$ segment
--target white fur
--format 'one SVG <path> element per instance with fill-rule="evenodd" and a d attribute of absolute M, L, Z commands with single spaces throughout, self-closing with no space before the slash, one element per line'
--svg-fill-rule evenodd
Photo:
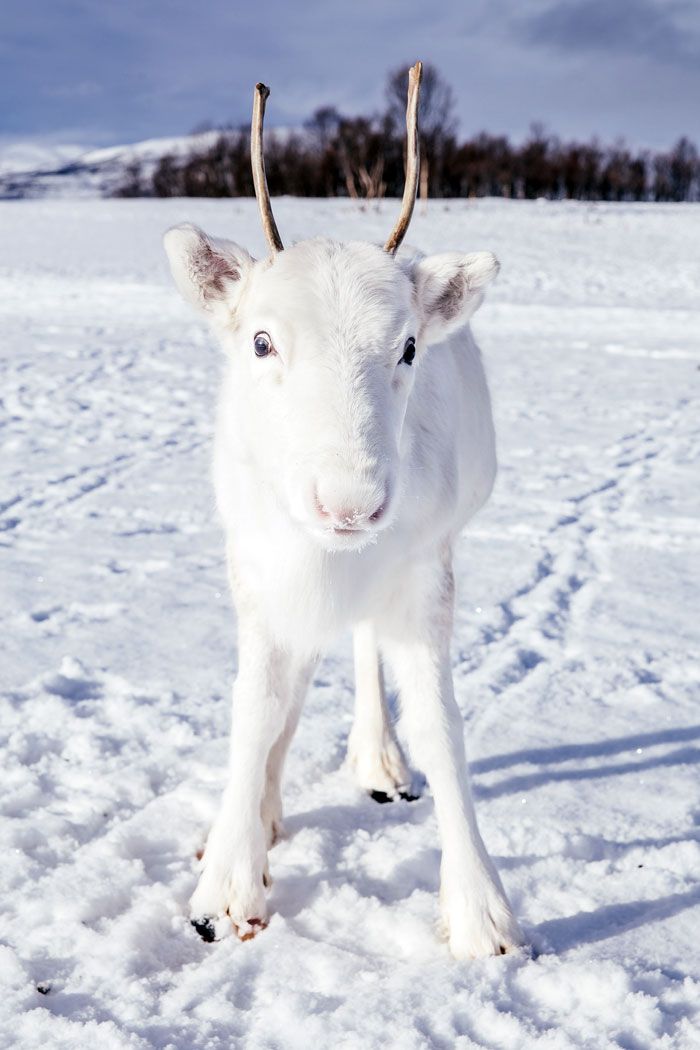
<path fill-rule="evenodd" d="M 218 504 L 227 530 L 230 577 L 239 620 L 239 674 L 234 687 L 230 779 L 206 848 L 201 878 L 191 903 L 193 920 L 215 924 L 227 913 L 242 937 L 252 936 L 266 921 L 267 850 L 281 831 L 281 769 L 318 653 L 344 628 L 355 628 L 356 718 L 349 742 L 349 759 L 363 788 L 393 797 L 410 790 L 410 777 L 386 713 L 380 652 L 396 678 L 411 753 L 431 784 L 442 842 L 441 905 L 451 949 L 457 958 L 497 953 L 521 942 L 521 934 L 480 836 L 469 789 L 461 719 L 454 697 L 449 656 L 453 609 L 452 544 L 464 524 L 487 501 L 497 469 L 490 401 L 479 352 L 467 324 L 499 266 L 491 253 L 450 254 L 402 261 L 365 242 L 342 245 L 323 239 L 304 242 L 257 263 L 238 245 L 209 238 L 191 225 L 170 230 L 164 240 L 176 282 L 185 297 L 207 313 L 229 360 L 219 406 L 214 472 Z M 277 353 L 259 359 L 253 351 L 254 336 L 261 331 L 270 335 Z M 407 337 L 415 336 L 417 351 L 412 366 L 401 361 Z"/>

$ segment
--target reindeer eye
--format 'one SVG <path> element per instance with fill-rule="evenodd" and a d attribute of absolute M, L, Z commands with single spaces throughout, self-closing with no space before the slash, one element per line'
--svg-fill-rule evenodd
<path fill-rule="evenodd" d="M 274 349 L 269 335 L 265 332 L 258 332 L 254 338 L 254 350 L 257 357 L 261 358 L 270 354 Z"/>
<path fill-rule="evenodd" d="M 406 341 L 403 354 L 400 363 L 411 365 L 415 356 L 415 337 L 409 337 Z"/>

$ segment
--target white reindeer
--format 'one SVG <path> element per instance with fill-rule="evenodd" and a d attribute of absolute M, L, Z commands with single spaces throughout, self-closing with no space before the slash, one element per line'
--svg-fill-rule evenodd
<path fill-rule="evenodd" d="M 226 529 L 230 581 L 238 615 L 239 669 L 233 692 L 230 773 L 219 812 L 208 837 L 200 880 L 191 900 L 191 921 L 206 941 L 220 935 L 228 916 L 241 940 L 250 939 L 267 924 L 268 851 L 281 832 L 281 772 L 319 652 L 343 629 L 353 627 L 357 707 L 347 750 L 360 786 L 380 801 L 410 796 L 411 779 L 386 711 L 381 661 L 386 660 L 395 677 L 412 758 L 427 776 L 433 795 L 442 844 L 441 909 L 451 951 L 458 958 L 504 953 L 523 940 L 498 876 L 480 837 L 469 786 L 461 716 L 454 697 L 450 660 L 454 584 L 452 566 L 453 545 L 463 526 L 489 498 L 496 470 L 492 413 L 480 354 L 467 325 L 499 267 L 492 253 L 447 253 L 425 258 L 395 258 L 413 211 L 419 166 L 416 116 L 421 63 L 410 72 L 407 118 L 408 170 L 401 215 L 385 247 L 317 238 L 284 250 L 271 211 L 262 155 L 262 127 L 268 88 L 257 84 L 253 112 L 252 151 L 255 187 L 271 256 L 257 261 L 236 243 L 211 238 L 192 225 L 176 226 L 164 236 L 175 283 L 185 298 L 206 313 L 227 355 L 228 366 L 219 405 L 214 471 L 218 504 Z"/>

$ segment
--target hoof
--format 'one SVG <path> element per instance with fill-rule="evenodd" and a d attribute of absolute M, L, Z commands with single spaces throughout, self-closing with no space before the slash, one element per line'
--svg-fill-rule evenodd
<path fill-rule="evenodd" d="M 210 943 L 216 941 L 216 932 L 214 919 L 208 916 L 204 916 L 200 918 L 190 920 L 190 923 L 204 941 Z"/>
<path fill-rule="evenodd" d="M 407 790 L 401 790 L 395 795 L 391 795 L 386 792 L 379 790 L 373 790 L 369 792 L 371 798 L 376 802 L 380 804 L 384 804 L 394 802 L 398 798 L 410 802 L 416 801 L 420 798 L 420 794 L 414 794 Z"/>
<path fill-rule="evenodd" d="M 251 940 L 267 926 L 267 921 L 260 918 L 250 918 L 245 922 L 238 925 L 234 924 L 234 929 L 239 939 L 243 942 Z"/>
<path fill-rule="evenodd" d="M 476 959 L 491 956 L 503 956 L 523 952 L 525 943 L 522 933 L 500 886 L 493 884 L 480 894 L 481 900 L 477 902 L 472 895 L 452 894 L 449 899 L 441 894 L 443 906 L 447 905 L 447 910 L 443 910 L 443 929 L 447 933 L 451 954 L 458 960 Z"/>

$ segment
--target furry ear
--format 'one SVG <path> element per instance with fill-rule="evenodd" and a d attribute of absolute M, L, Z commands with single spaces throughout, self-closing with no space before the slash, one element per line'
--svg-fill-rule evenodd
<path fill-rule="evenodd" d="M 255 262 L 247 251 L 233 242 L 210 237 L 197 227 L 190 224 L 182 224 L 167 231 L 164 237 L 164 245 L 176 286 L 186 300 L 201 310 L 212 312 L 218 304 L 236 302 L 242 279 Z"/>
<path fill-rule="evenodd" d="M 497 276 L 500 267 L 496 258 L 491 252 L 479 252 L 466 255 L 455 253 L 447 253 L 431 256 L 421 260 L 416 266 L 413 274 L 417 303 L 422 319 L 421 338 L 428 344 L 438 342 L 465 325 L 481 304 L 485 287 Z"/>

